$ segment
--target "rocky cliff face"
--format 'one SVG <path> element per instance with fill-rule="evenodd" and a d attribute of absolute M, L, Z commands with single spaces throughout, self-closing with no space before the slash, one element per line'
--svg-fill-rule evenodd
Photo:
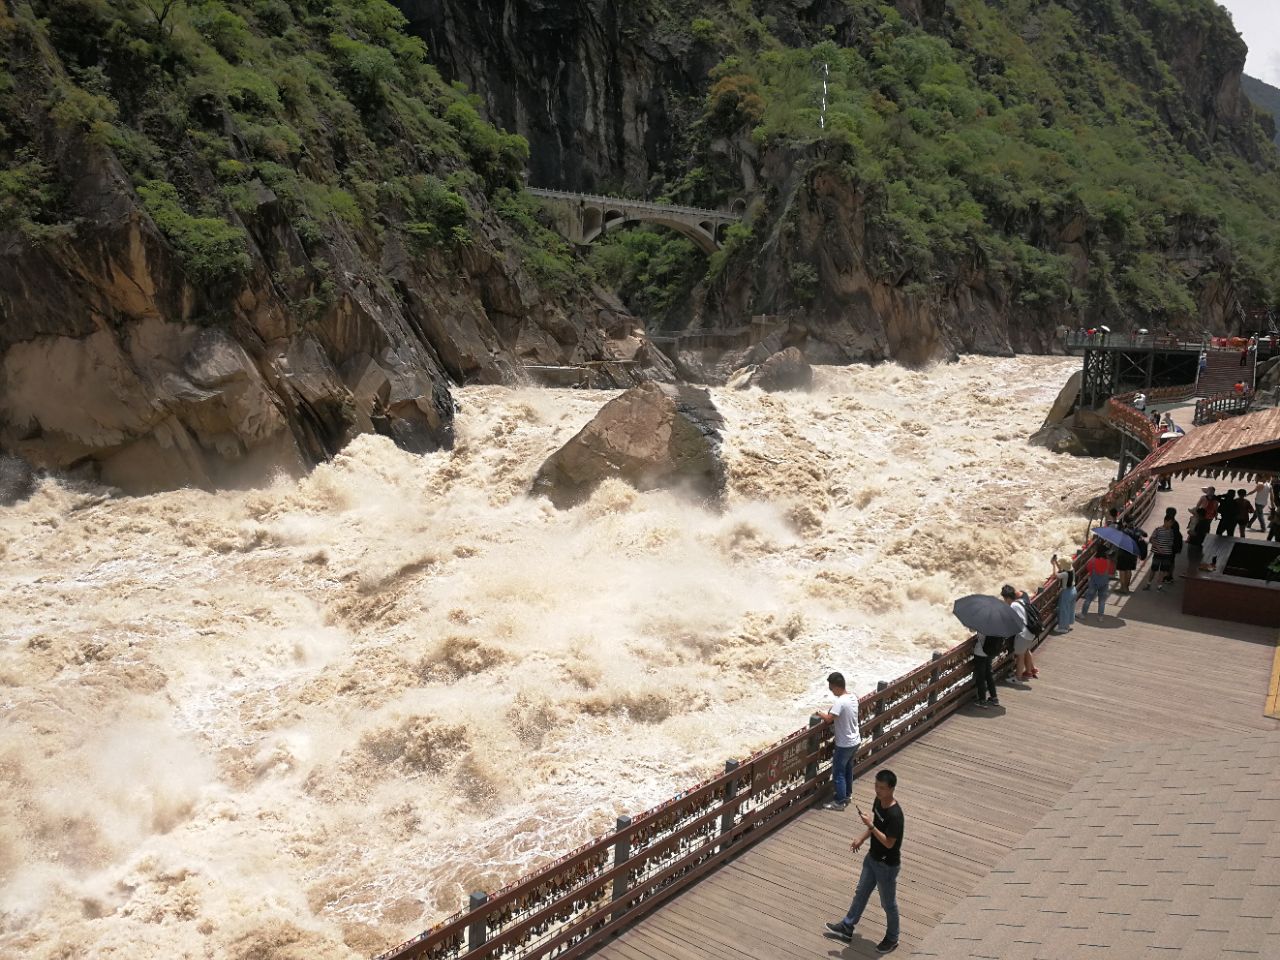
<path fill-rule="evenodd" d="M 22 136 L 21 157 L 39 156 L 39 170 L 59 197 L 56 226 L 0 221 L 0 447 L 41 467 L 84 472 L 134 493 L 184 485 L 212 486 L 260 482 L 278 470 L 298 471 L 331 456 L 358 432 L 381 432 L 411 451 L 429 451 L 452 443 L 451 382 L 516 383 L 527 364 L 567 365 L 622 358 L 621 378 L 668 377 L 669 366 L 647 364 L 646 343 L 633 337 L 635 322 L 620 306 L 579 286 L 552 293 L 526 270 L 511 231 L 475 193 L 467 242 L 415 250 L 396 227 L 394 207 L 374 221 L 330 216 L 318 224 L 303 216 L 260 178 L 246 180 L 226 225 L 243 231 L 245 262 L 236 275 L 211 279 L 198 273 L 140 199 L 137 179 L 120 159 L 125 133 L 112 142 L 86 124 L 56 122 L 44 108 L 69 82 L 68 67 L 34 25 L 0 24 L 10 64 L 24 64 L 8 132 L 0 128 L 0 143 Z M 219 196 L 209 170 L 185 145 L 196 193 Z M 232 144 L 245 142 L 229 112 L 216 121 L 230 130 Z M 253 159 L 242 145 L 239 163 L 246 169 Z"/>
<path fill-rule="evenodd" d="M 654 177 L 678 177 L 687 158 L 685 130 L 699 116 L 707 75 L 718 59 L 713 49 L 664 26 L 652 3 L 632 0 L 398 0 L 412 30 L 422 37 L 446 76 L 460 81 L 483 98 L 488 116 L 501 127 L 523 134 L 530 142 L 530 180 L 536 186 L 592 192 L 619 191 L 632 196 L 646 196 Z"/>
<path fill-rule="evenodd" d="M 787 149 L 753 136 L 754 117 L 737 131 L 711 129 L 703 110 L 719 61 L 773 41 L 801 48 L 829 39 L 842 47 L 867 50 L 883 35 L 884 11 L 869 4 L 809 0 L 756 4 L 748 16 L 730 5 L 573 0 L 564 4 L 509 0 L 399 0 L 414 29 L 440 54 L 445 72 L 480 91 L 492 118 L 529 136 L 534 180 L 563 187 L 651 195 L 674 186 L 680 199 L 714 206 L 746 196 L 756 240 L 734 253 L 720 278 L 697 291 L 686 321 L 695 329 L 739 328 L 758 315 L 778 316 L 821 361 L 893 358 L 916 362 L 967 351 L 1049 350 L 1058 327 L 1082 322 L 1085 298 L 1029 301 L 976 250 L 939 266 L 926 278 L 883 266 L 891 239 L 870 220 L 869 198 L 856 178 L 834 176 L 823 149 Z M 1102 58 L 1144 92 L 1172 136 L 1200 159 L 1219 153 L 1262 162 L 1252 109 L 1239 88 L 1245 48 L 1223 14 L 1207 4 L 1183 5 L 1173 12 L 1134 0 L 1065 0 L 1074 28 L 1048 13 L 1029 13 L 1019 39 L 1029 44 L 1063 30 L 1059 56 L 1048 70 L 1076 72 L 1082 56 Z M 1069 284 L 1087 293 L 1093 322 L 1227 327 L 1237 310 L 1231 246 L 1207 219 L 1185 218 L 1144 240 L 1193 298 L 1195 314 L 1128 316 L 1130 304 L 1091 287 L 1115 250 L 1105 226 L 1075 210 L 1038 210 L 1033 203 L 1007 229 L 1069 266 Z M 896 0 L 899 17 L 971 56 L 979 75 L 1003 77 L 1017 56 L 1011 48 L 973 51 L 967 47 L 980 39 L 972 3 Z M 1073 122 L 1042 103 L 1040 123 Z M 887 96 L 898 78 L 878 80 Z M 1102 92 L 1080 91 L 1102 103 Z M 681 182 L 693 167 L 699 176 Z"/>

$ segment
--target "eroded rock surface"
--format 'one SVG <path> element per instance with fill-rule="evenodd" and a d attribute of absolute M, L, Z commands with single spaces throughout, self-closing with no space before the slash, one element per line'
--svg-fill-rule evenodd
<path fill-rule="evenodd" d="M 769 356 L 760 364 L 745 368 L 734 378 L 733 385 L 741 389 L 754 386 L 769 392 L 807 389 L 812 385 L 813 371 L 802 352 L 797 347 L 788 347 Z"/>
<path fill-rule="evenodd" d="M 726 478 L 720 450 L 723 421 L 706 390 L 646 383 L 629 390 L 607 403 L 590 423 L 543 464 L 536 475 L 530 492 L 546 496 L 559 508 L 568 508 L 586 499 L 601 481 L 611 477 L 621 478 L 640 490 L 660 488 L 682 490 L 697 498 L 718 499 L 723 493 Z"/>

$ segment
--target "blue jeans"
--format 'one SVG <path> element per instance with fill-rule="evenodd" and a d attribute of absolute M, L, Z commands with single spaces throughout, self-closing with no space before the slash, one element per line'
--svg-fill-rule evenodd
<path fill-rule="evenodd" d="M 1091 603 L 1096 597 L 1099 617 L 1104 614 L 1104 609 L 1109 590 L 1109 576 L 1093 574 L 1090 578 L 1086 591 L 1082 614 L 1087 614 Z"/>
<path fill-rule="evenodd" d="M 850 929 L 858 923 L 869 900 L 873 888 L 878 888 L 881 904 L 886 916 L 886 939 L 896 942 L 899 938 L 899 913 L 896 901 L 896 884 L 900 867 L 883 864 L 867 855 L 864 860 L 853 900 L 844 921 Z"/>
<path fill-rule="evenodd" d="M 834 788 L 834 801 L 838 803 L 847 803 L 851 797 L 853 773 L 852 771 L 857 745 L 846 747 L 835 746 L 832 764 L 832 773 Z"/>
<path fill-rule="evenodd" d="M 1075 587 L 1064 587 L 1060 594 L 1057 607 L 1058 624 L 1057 629 L 1063 632 L 1074 624 L 1075 616 L 1075 603 L 1077 599 L 1077 591 Z"/>

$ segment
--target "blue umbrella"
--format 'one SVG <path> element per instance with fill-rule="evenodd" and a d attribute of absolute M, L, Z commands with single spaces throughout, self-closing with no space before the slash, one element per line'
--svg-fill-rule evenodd
<path fill-rule="evenodd" d="M 1006 603 L 1002 599 L 988 595 L 970 595 L 954 601 L 953 613 L 964 626 L 983 636 L 1008 637 L 1017 635 L 1025 627 L 1021 617 Z"/>
<path fill-rule="evenodd" d="M 1138 552 L 1138 547 L 1134 538 L 1114 527 L 1100 527 L 1093 531 L 1094 536 L 1118 548 L 1136 556 Z"/>

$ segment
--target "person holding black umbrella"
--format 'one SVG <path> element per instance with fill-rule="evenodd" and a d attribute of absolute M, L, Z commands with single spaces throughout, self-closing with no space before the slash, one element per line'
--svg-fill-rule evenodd
<path fill-rule="evenodd" d="M 971 595 L 955 601 L 952 612 L 962 624 L 977 634 L 972 658 L 978 707 L 999 706 L 992 666 L 992 661 L 1004 648 L 1007 641 L 1025 627 L 1025 622 L 1003 599 L 987 595 Z"/>

